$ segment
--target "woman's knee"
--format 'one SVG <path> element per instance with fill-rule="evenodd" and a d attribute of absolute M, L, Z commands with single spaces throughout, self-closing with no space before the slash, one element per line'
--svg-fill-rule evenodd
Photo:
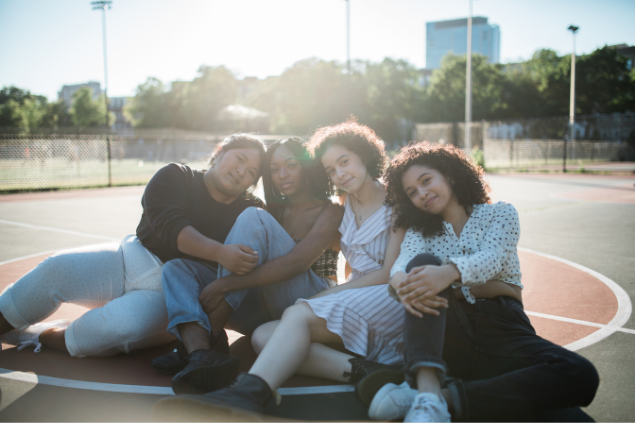
<path fill-rule="evenodd" d="M 585 406 L 589 405 L 593 400 L 599 386 L 599 375 L 594 365 L 587 359 L 577 354 L 573 353 L 569 360 L 571 364 L 569 373 L 572 375 L 571 388 L 577 391 L 577 396 L 580 401 L 580 405 Z"/>
<path fill-rule="evenodd" d="M 256 329 L 252 335 L 251 342 L 253 347 L 258 355 L 264 348 L 268 341 L 271 337 L 276 327 L 279 325 L 280 321 L 273 321 L 261 325 Z"/>
<path fill-rule="evenodd" d="M 442 263 L 439 258 L 432 254 L 425 253 L 421 253 L 416 256 L 412 259 L 411 259 L 406 268 L 406 272 L 410 272 L 413 268 L 422 266 L 427 265 L 431 265 L 440 266 Z"/>

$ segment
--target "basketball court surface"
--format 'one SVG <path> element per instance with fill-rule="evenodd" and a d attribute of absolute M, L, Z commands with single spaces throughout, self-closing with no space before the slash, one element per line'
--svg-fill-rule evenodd
<path fill-rule="evenodd" d="M 632 300 L 635 290 L 635 176 L 514 174 L 488 176 L 494 201 L 505 200 L 515 204 L 521 219 L 520 257 L 523 276 L 525 309 L 538 333 L 549 340 L 582 354 L 597 366 L 601 379 L 597 396 L 591 406 L 568 417 L 575 420 L 628 421 L 635 417 L 635 405 L 631 399 L 635 389 L 635 320 L 632 315 Z M 7 344 L 0 353 L 0 420 L 25 421 L 151 421 L 150 408 L 158 399 L 171 394 L 170 377 L 154 372 L 149 366 L 151 359 L 171 350 L 172 344 L 159 348 L 142 350 L 110 358 L 73 358 L 60 352 L 44 349 L 37 355 L 30 349 L 19 351 Z M 113 188 L 9 195 L 0 198 L 0 291 L 54 252 L 68 248 L 105 242 L 116 242 L 136 229 L 141 213 L 140 200 L 144 187 Z M 304 377 L 294 377 L 279 391 L 283 399 L 279 406 L 270 405 L 266 412 L 279 417 L 308 420 L 367 420 L 364 407 L 354 398 L 353 386 Z M 248 338 L 231 332 L 232 353 L 241 359 L 242 372 L 256 359 Z M 64 305 L 49 320 L 77 317 L 86 310 L 79 306 Z"/>

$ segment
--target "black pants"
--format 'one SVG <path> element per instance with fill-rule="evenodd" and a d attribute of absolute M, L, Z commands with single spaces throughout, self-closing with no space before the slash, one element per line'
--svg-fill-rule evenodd
<path fill-rule="evenodd" d="M 510 297 L 497 297 L 493 299 L 480 299 L 474 304 L 456 300 L 453 289 L 449 288 L 439 294 L 448 299 L 449 309 L 440 309 L 440 317 L 425 314 L 421 319 L 405 311 L 405 351 L 408 380 L 413 384 L 417 366 L 423 363 L 437 363 L 446 369 L 448 376 L 460 379 L 451 383 L 449 387 L 454 404 L 453 419 L 466 421 L 481 420 L 529 420 L 547 410 L 589 405 L 593 399 L 599 384 L 598 374 L 594 366 L 583 357 L 538 336 L 523 310 L 522 303 Z M 437 257 L 427 254 L 420 254 L 410 262 L 407 269 L 423 265 L 441 265 Z"/>

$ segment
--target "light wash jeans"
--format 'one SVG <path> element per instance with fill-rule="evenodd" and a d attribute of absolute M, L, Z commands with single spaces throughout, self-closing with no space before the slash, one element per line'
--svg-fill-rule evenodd
<path fill-rule="evenodd" d="M 291 279 L 266 286 L 233 291 L 225 295 L 225 299 L 235 311 L 225 327 L 244 334 L 251 334 L 258 326 L 269 321 L 280 319 L 284 310 L 300 298 L 308 298 L 329 287 L 328 283 L 310 269 Z M 178 325 L 183 323 L 196 322 L 211 333 L 211 324 L 198 299 L 203 289 L 218 278 L 232 274 L 220 265 L 218 270 L 209 264 L 186 259 L 175 259 L 166 263 L 163 268 L 162 279 L 169 319 L 168 331 L 179 338 Z M 259 265 L 288 254 L 297 244 L 272 216 L 264 210 L 252 207 L 243 211 L 236 221 L 224 244 L 244 244 L 259 252 Z"/>

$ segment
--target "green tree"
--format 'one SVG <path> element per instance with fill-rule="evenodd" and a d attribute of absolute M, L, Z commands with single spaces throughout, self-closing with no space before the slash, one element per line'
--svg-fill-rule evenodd
<path fill-rule="evenodd" d="M 70 110 L 71 119 L 74 125 L 80 127 L 86 127 L 103 126 L 106 122 L 105 111 L 106 113 L 104 98 L 100 97 L 97 99 L 93 99 L 93 93 L 91 88 L 87 87 L 83 87 L 76 91 L 73 96 L 72 106 Z M 109 113 L 109 124 L 114 123 L 115 117 L 113 113 Z"/>
<path fill-rule="evenodd" d="M 431 122 L 441 122 L 460 121 L 465 119 L 466 56 L 446 55 L 442 61 L 441 68 L 433 72 L 427 91 L 423 113 L 425 120 Z M 474 120 L 491 119 L 505 114 L 508 107 L 504 94 L 507 78 L 502 71 L 502 65 L 488 63 L 486 57 L 475 53 L 472 58 L 472 115 Z"/>
<path fill-rule="evenodd" d="M 144 83 L 138 86 L 136 94 L 128 105 L 125 106 L 124 112 L 129 121 L 136 127 L 148 128 L 150 127 L 159 128 L 172 126 L 166 103 L 167 98 L 164 84 L 158 79 L 150 76 Z"/>
<path fill-rule="evenodd" d="M 362 113 L 360 117 L 365 121 L 386 141 L 399 141 L 410 138 L 410 125 L 412 121 L 421 118 L 424 92 L 419 80 L 419 71 L 411 64 L 404 60 L 396 60 L 387 58 L 379 63 L 367 63 L 364 76 L 366 92 L 365 98 L 368 113 Z"/>
<path fill-rule="evenodd" d="M 46 97 L 38 95 L 34 95 L 27 91 L 14 86 L 9 86 L 0 90 L 0 126 L 15 128 L 21 133 L 30 133 L 41 124 L 42 118 L 47 108 L 47 101 Z"/>
<path fill-rule="evenodd" d="M 284 71 L 282 75 L 267 84 L 263 84 L 254 96 L 252 105 L 271 114 L 271 130 L 275 133 L 285 133 L 306 134 L 320 126 L 327 125 L 343 121 L 351 111 L 349 107 L 350 98 L 359 98 L 359 74 L 355 72 L 351 76 L 344 74 L 344 67 L 336 62 L 312 58 L 296 62 L 292 67 Z M 359 105 L 352 108 L 358 109 Z"/>
<path fill-rule="evenodd" d="M 71 115 L 67 109 L 66 104 L 63 100 L 59 100 L 56 102 L 47 104 L 40 122 L 40 126 L 55 129 L 59 127 L 68 126 L 72 125 Z"/>
<path fill-rule="evenodd" d="M 182 113 L 179 119 L 188 129 L 201 130 L 215 130 L 216 115 L 223 108 L 233 103 L 237 97 L 237 86 L 235 76 L 225 66 L 212 67 L 202 65 L 199 69 L 199 75 L 180 92 L 174 92 L 170 97 L 171 107 L 180 107 Z"/>

